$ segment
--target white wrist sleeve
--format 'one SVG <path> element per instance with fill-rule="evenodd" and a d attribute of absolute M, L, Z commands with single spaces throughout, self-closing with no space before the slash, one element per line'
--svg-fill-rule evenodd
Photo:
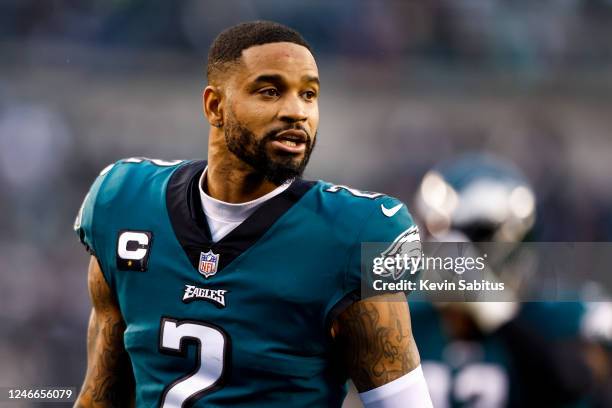
<path fill-rule="evenodd" d="M 368 391 L 359 394 L 361 400 L 365 408 L 433 408 L 427 385 L 420 365 L 415 369 L 401 377 L 384 385 Z"/>

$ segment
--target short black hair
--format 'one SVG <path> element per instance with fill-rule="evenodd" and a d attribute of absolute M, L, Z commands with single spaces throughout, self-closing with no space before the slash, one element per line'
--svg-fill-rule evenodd
<path fill-rule="evenodd" d="M 282 24 L 270 21 L 253 21 L 251 22 L 241 23 L 226 29 L 217 36 L 210 48 L 208 56 L 207 69 L 207 76 L 209 83 L 215 71 L 223 68 L 226 64 L 235 62 L 241 58 L 242 51 L 253 46 L 279 42 L 291 42 L 303 46 L 312 52 L 311 48 L 302 35 L 295 30 Z"/>

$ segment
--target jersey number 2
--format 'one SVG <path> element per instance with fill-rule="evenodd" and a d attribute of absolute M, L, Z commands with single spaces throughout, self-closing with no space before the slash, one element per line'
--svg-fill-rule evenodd
<path fill-rule="evenodd" d="M 195 341 L 197 345 L 196 358 L 196 367 L 193 372 L 179 378 L 164 389 L 159 408 L 180 408 L 188 401 L 199 397 L 220 387 L 223 375 L 227 344 L 227 338 L 221 330 L 203 322 L 184 320 L 180 321 L 165 317 L 161 320 L 160 343 L 160 351 L 177 356 L 186 357 L 188 345 L 183 342 L 187 340 Z"/>

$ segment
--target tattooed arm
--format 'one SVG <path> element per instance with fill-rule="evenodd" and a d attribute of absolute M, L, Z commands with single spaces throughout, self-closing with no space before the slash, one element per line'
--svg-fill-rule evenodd
<path fill-rule="evenodd" d="M 92 256 L 90 262 L 88 274 L 88 286 L 93 308 L 90 316 L 87 339 L 87 369 L 85 379 L 81 390 L 74 408 L 97 407 L 125 407 L 134 406 L 134 381 L 130 361 L 123 345 L 123 334 L 125 326 L 117 304 L 104 278 L 97 259 Z"/>
<path fill-rule="evenodd" d="M 384 295 L 356 302 L 341 313 L 332 326 L 332 335 L 341 353 L 344 364 L 358 391 L 363 392 L 379 387 L 403 376 L 419 366 L 420 359 L 416 345 L 413 338 L 407 300 L 403 293 L 389 295 Z"/>

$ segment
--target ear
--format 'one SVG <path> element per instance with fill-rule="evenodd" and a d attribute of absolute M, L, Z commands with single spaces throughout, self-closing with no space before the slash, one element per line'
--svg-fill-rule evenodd
<path fill-rule="evenodd" d="M 206 116 L 211 126 L 217 127 L 221 127 L 223 124 L 223 112 L 222 95 L 220 91 L 217 87 L 209 85 L 204 90 L 202 95 L 203 109 Z"/>

